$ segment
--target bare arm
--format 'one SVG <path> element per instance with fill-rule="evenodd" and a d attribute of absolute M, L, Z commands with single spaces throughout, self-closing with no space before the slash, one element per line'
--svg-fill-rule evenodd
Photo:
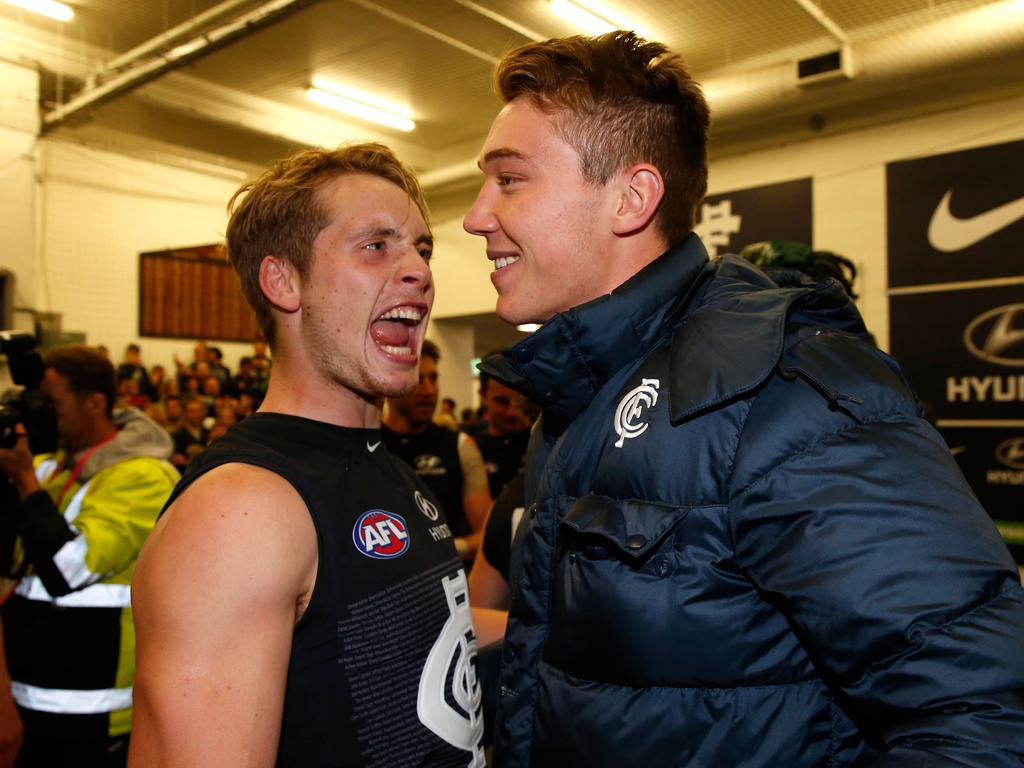
<path fill-rule="evenodd" d="M 133 583 L 133 605 L 137 634 L 137 668 L 134 721 L 129 764 L 138 768 L 271 767 L 276 759 L 293 627 L 312 591 L 317 563 L 316 533 L 306 507 L 294 489 L 278 475 L 252 466 L 229 463 L 199 478 L 172 506 L 158 524 L 140 556 Z"/>
<path fill-rule="evenodd" d="M 458 433 L 458 448 L 460 463 L 463 474 L 463 505 L 467 519 L 472 529 L 472 533 L 455 542 L 461 558 L 471 561 L 479 548 L 486 517 L 492 503 L 486 472 L 482 456 L 476 443 L 466 433 Z"/>
<path fill-rule="evenodd" d="M 509 585 L 503 576 L 487 559 L 484 547 L 481 545 L 474 560 L 468 583 L 471 608 L 478 642 L 481 646 L 502 639 L 506 628 L 510 593 Z"/>

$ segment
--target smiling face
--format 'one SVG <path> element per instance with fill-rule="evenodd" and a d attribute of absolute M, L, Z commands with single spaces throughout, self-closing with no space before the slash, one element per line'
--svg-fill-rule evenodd
<path fill-rule="evenodd" d="M 480 165 L 485 175 L 483 186 L 463 223 L 467 232 L 485 237 L 488 258 L 495 264 L 491 279 L 498 293 L 497 312 L 507 323 L 546 322 L 555 314 L 607 293 L 623 281 L 614 266 L 611 222 L 617 201 L 613 186 L 588 183 L 582 176 L 577 152 L 559 136 L 554 117 L 539 110 L 523 95 L 508 103 L 496 119 L 485 142 Z"/>
<path fill-rule="evenodd" d="M 301 341 L 316 377 L 333 387 L 340 387 L 368 400 L 404 394 L 416 386 L 418 379 L 418 358 L 434 294 L 429 262 L 433 247 L 430 232 L 417 206 L 403 190 L 383 178 L 362 173 L 338 176 L 322 184 L 316 198 L 327 214 L 327 223 L 314 240 L 312 261 L 301 288 Z"/>

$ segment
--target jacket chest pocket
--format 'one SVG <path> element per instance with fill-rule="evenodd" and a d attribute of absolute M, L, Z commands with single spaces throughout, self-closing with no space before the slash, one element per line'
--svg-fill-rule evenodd
<path fill-rule="evenodd" d="M 585 680 L 631 685 L 664 677 L 655 667 L 678 653 L 671 648 L 685 629 L 684 590 L 678 580 L 692 581 L 693 576 L 677 534 L 690 509 L 638 500 L 620 500 L 594 495 L 578 498 L 560 522 L 558 551 L 551 592 L 549 633 L 544 654 L 544 661 L 565 672 Z"/>
<path fill-rule="evenodd" d="M 562 554 L 572 561 L 581 554 L 589 559 L 617 559 L 625 565 L 637 568 L 643 566 L 670 536 L 671 532 L 688 514 L 689 508 L 632 499 L 622 500 L 592 494 L 576 499 L 562 520 L 561 542 Z"/>

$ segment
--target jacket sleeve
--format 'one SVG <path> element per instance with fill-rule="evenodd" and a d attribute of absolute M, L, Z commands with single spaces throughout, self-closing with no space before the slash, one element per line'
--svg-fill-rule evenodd
<path fill-rule="evenodd" d="M 1024 594 L 1017 569 L 993 524 L 968 487 L 939 435 L 921 419 L 900 415 L 867 423 L 851 422 L 794 452 L 732 497 L 733 531 L 740 563 L 765 596 L 787 615 L 840 704 L 879 753 L 863 764 L 878 766 L 1020 766 L 1024 761 Z"/>
<path fill-rule="evenodd" d="M 60 596 L 106 579 L 123 570 L 136 558 L 162 507 L 174 486 L 176 475 L 173 469 L 154 459 L 133 459 L 102 471 L 90 480 L 79 514 L 69 525 L 45 492 L 40 491 L 27 497 L 22 503 L 23 524 L 21 536 L 27 559 L 51 595 Z"/>

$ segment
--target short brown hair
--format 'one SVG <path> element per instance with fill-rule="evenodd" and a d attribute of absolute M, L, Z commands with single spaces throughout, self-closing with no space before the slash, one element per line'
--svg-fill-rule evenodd
<path fill-rule="evenodd" d="M 259 270 L 264 257 L 272 255 L 291 263 L 302 277 L 307 277 L 312 258 L 312 245 L 317 235 L 329 223 L 327 212 L 316 194 L 327 181 L 342 175 L 364 173 L 381 177 L 393 183 L 409 195 L 425 220 L 429 222 L 427 206 L 418 182 L 412 171 L 398 160 L 388 147 L 380 143 L 368 142 L 341 146 L 332 150 L 313 149 L 301 152 L 276 163 L 256 180 L 245 184 L 234 194 L 228 204 L 230 216 L 227 231 L 227 241 L 230 260 L 239 276 L 243 293 L 255 312 L 262 333 L 272 346 L 275 339 L 275 324 L 270 304 L 259 285 Z"/>
<path fill-rule="evenodd" d="M 707 160 L 706 147 L 710 113 L 699 84 L 689 74 L 678 57 L 660 43 L 646 41 L 634 33 L 619 30 L 595 37 L 577 36 L 528 44 L 508 53 L 498 65 L 495 78 L 496 90 L 505 103 L 525 94 L 537 108 L 554 115 L 562 138 L 579 153 L 581 175 L 592 184 L 604 184 L 617 172 L 637 162 L 651 162 L 664 177 L 665 192 L 654 222 L 670 244 L 679 241 L 693 229 L 697 208 L 707 189 Z"/>
<path fill-rule="evenodd" d="M 436 343 L 426 339 L 423 342 L 421 352 L 421 357 L 428 357 L 438 364 L 440 360 L 440 350 Z"/>
<path fill-rule="evenodd" d="M 111 362 L 98 349 L 84 345 L 76 344 L 55 348 L 48 351 L 43 358 L 44 369 L 52 369 L 68 380 L 70 390 L 79 398 L 96 392 L 106 397 L 106 415 L 111 418 L 117 390 L 114 367 Z"/>

